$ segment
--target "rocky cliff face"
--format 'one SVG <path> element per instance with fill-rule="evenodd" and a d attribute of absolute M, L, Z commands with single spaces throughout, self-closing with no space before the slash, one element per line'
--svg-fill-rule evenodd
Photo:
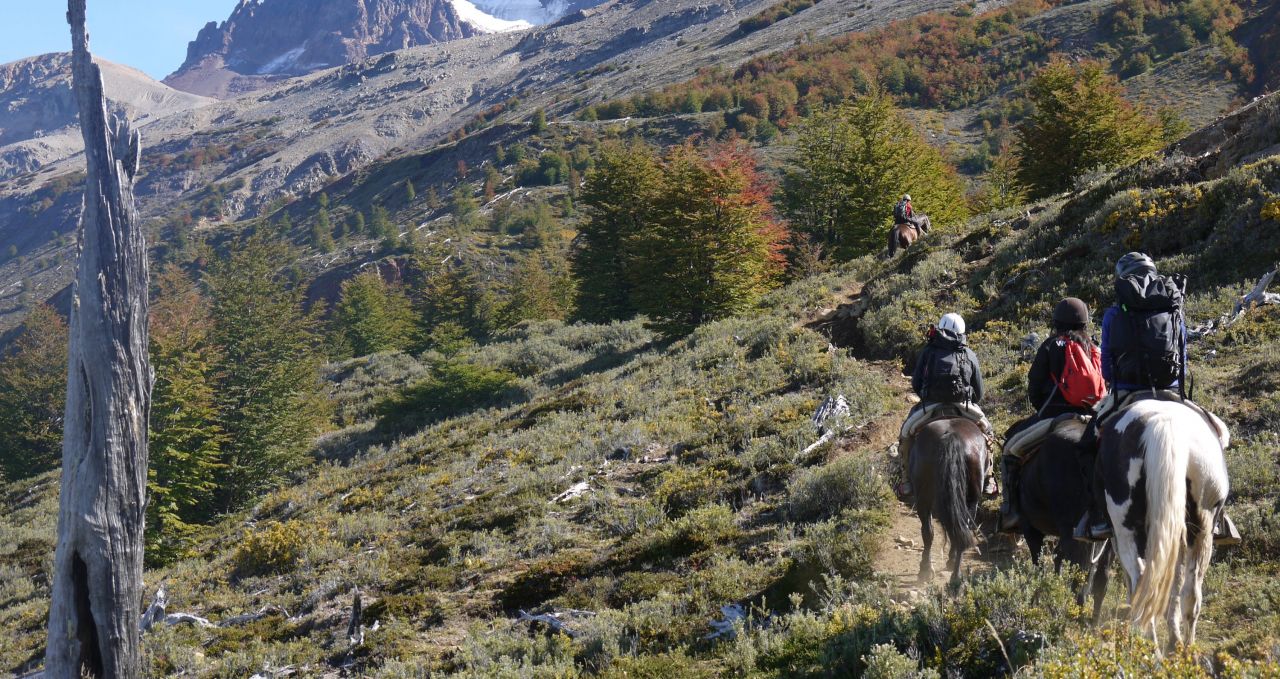
<path fill-rule="evenodd" d="M 82 147 L 80 133 L 76 127 L 78 112 L 71 88 L 70 59 L 67 53 L 54 53 L 0 65 L 0 178 L 33 171 L 49 163 L 79 152 Z M 113 109 L 143 126 L 155 118 L 195 108 L 207 103 L 206 99 L 172 89 L 131 68 L 98 60 L 103 72 L 106 91 Z"/>
<path fill-rule="evenodd" d="M 469 37 L 482 31 L 460 18 L 450 0 L 243 0 L 223 24 L 209 23 L 189 45 L 186 62 L 164 82 L 181 90 L 209 96 L 224 97 L 264 87 L 283 77 L 300 75 L 325 68 L 343 65 L 376 54 L 422 45 Z"/>

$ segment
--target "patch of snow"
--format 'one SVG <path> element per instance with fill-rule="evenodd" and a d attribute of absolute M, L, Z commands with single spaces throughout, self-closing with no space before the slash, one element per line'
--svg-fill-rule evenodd
<path fill-rule="evenodd" d="M 482 11 L 497 18 L 514 21 L 521 20 L 536 25 L 546 24 L 557 19 L 567 11 L 567 3 L 563 0 L 551 0 L 545 3 L 540 0 L 470 0 Z"/>
<path fill-rule="evenodd" d="M 269 75 L 279 73 L 295 65 L 299 57 L 301 57 L 305 50 L 305 43 L 304 45 L 293 49 L 277 57 L 261 67 L 258 72 L 259 75 Z"/>
<path fill-rule="evenodd" d="M 495 16 L 479 8 L 469 0 L 450 0 L 455 11 L 461 20 L 482 31 L 495 33 L 515 31 L 531 28 L 534 23 L 524 19 L 511 20 Z M 534 0 L 530 0 L 540 8 L 541 4 Z"/>

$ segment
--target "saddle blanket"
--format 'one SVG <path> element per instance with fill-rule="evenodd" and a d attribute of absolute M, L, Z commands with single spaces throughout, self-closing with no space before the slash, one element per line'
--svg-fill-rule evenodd
<path fill-rule="evenodd" d="M 1068 414 L 1055 418 L 1042 420 L 1010 437 L 1006 442 L 1002 452 L 1006 455 L 1021 459 L 1029 456 L 1038 450 L 1040 446 L 1049 435 L 1058 422 L 1076 419 L 1086 423 L 1090 418 L 1086 416 Z"/>

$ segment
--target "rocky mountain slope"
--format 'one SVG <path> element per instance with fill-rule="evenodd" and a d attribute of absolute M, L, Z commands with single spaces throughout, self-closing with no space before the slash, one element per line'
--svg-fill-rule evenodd
<path fill-rule="evenodd" d="M 856 7 L 828 1 L 767 29 L 742 36 L 737 22 L 772 5 L 774 0 L 617 0 L 574 12 L 553 23 L 524 31 L 490 34 L 401 50 L 283 81 L 268 89 L 172 115 L 148 125 L 138 194 L 143 215 L 161 220 L 198 213 L 209 227 L 256 215 L 281 201 L 307 197 L 331 183 L 381 160 L 432 150 L 482 115 L 489 124 L 524 122 L 539 105 L 556 116 L 571 116 L 581 105 L 643 91 L 689 78 L 700 68 L 714 65 L 731 66 L 754 56 L 783 49 L 805 39 L 870 29 L 904 17 L 949 6 L 942 0 L 873 0 Z M 73 230 L 79 203 L 75 180 L 79 161 L 72 159 L 0 183 L 0 243 L 15 245 L 22 258 L 0 261 L 0 327 L 10 327 L 23 313 L 17 290 L 28 290 L 27 297 L 49 299 L 70 281 L 70 268 L 56 265 L 72 251 L 55 236 Z M 209 218 L 194 207 L 216 193 L 217 217 Z M 454 168 L 458 158 L 438 159 L 441 168 Z"/>
<path fill-rule="evenodd" d="M 61 52 L 25 59 L 0 66 L 0 179 L 31 172 L 49 163 L 78 153 L 83 145 L 76 125 L 77 115 L 70 84 L 69 55 Z M 200 107 L 210 102 L 205 98 L 172 89 L 131 68 L 99 59 L 111 104 L 117 112 L 134 120 L 142 128 L 159 118 Z"/>
<path fill-rule="evenodd" d="M 555 0 L 546 6 L 539 0 L 478 0 L 322 0 L 242 0 L 225 22 L 209 22 L 189 45 L 186 62 L 164 82 L 178 89 L 208 96 L 225 98 L 267 87 L 283 79 L 343 65 L 392 51 L 460 39 L 486 33 L 520 29 L 553 21 L 568 12 L 593 3 L 588 0 Z"/>

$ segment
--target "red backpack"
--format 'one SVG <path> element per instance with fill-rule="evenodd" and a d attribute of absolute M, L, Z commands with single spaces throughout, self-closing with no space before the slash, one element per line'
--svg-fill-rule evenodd
<path fill-rule="evenodd" d="M 1091 347 L 1091 351 L 1086 351 L 1084 345 L 1064 337 L 1065 343 L 1065 363 L 1061 376 L 1055 376 L 1055 381 L 1062 396 L 1071 406 L 1082 407 L 1092 407 L 1106 395 L 1106 385 L 1101 373 L 1101 351 L 1095 346 Z"/>

